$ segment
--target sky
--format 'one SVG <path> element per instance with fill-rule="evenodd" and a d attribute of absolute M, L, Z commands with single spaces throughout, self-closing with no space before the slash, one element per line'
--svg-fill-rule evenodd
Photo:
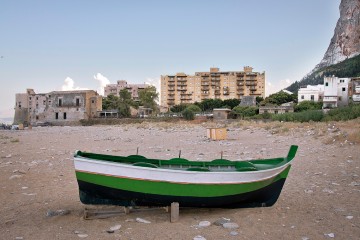
<path fill-rule="evenodd" d="M 13 117 L 16 93 L 25 93 L 27 88 L 33 88 L 37 94 L 58 90 L 83 89 L 92 89 L 101 92 L 101 85 L 125 79 L 128 83 L 149 83 L 157 85 L 161 76 L 183 72 L 190 74 L 201 71 L 209 71 L 210 67 L 219 67 L 221 71 L 242 71 L 244 66 L 252 66 L 255 72 L 266 72 L 266 95 L 273 93 L 302 78 L 320 62 L 326 51 L 338 20 L 340 0 L 304 0 L 300 1 L 288 0 L 224 0 L 220 1 L 206 0 L 171 0 L 163 1 L 113 0 L 101 1 L 91 0 L 33 1 L 19 0 L 0 0 L 0 118 Z"/>

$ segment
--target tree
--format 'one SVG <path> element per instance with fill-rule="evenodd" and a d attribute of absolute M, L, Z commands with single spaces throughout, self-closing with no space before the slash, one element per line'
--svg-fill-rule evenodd
<path fill-rule="evenodd" d="M 195 113 L 201 112 L 201 108 L 199 106 L 192 104 L 190 105 L 189 105 L 185 108 Z"/>
<path fill-rule="evenodd" d="M 106 96 L 108 97 L 103 98 L 102 105 L 102 109 L 107 110 L 117 109 L 118 107 L 119 97 L 112 94 L 110 95 Z"/>
<path fill-rule="evenodd" d="M 233 99 L 227 99 L 223 101 L 223 106 L 226 106 L 230 108 L 231 109 L 232 109 L 240 104 L 240 100 L 235 98 Z"/>
<path fill-rule="evenodd" d="M 297 100 L 297 95 L 295 94 L 289 94 L 283 91 L 281 91 L 276 93 L 275 93 L 268 96 L 265 100 L 261 102 L 261 105 L 272 104 L 276 105 L 280 105 L 284 103 L 291 102 L 296 102 Z"/>
<path fill-rule="evenodd" d="M 186 107 L 189 105 L 187 104 L 178 104 L 180 105 L 175 105 L 172 107 L 170 109 L 171 112 L 175 112 L 177 113 L 181 112 L 186 109 Z"/>
<path fill-rule="evenodd" d="M 158 99 L 159 94 L 157 92 L 155 86 L 150 86 L 146 88 L 138 91 L 140 103 L 144 107 L 153 109 L 155 111 L 157 108 L 157 104 L 156 102 Z"/>
<path fill-rule="evenodd" d="M 119 100 L 118 109 L 120 116 L 126 117 L 130 117 L 131 115 L 131 111 L 130 107 L 134 105 L 134 101 L 132 100 L 131 93 L 126 89 L 122 89 L 119 93 Z"/>

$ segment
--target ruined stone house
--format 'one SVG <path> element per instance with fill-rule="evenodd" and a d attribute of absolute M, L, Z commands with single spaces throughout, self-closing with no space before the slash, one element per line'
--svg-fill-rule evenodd
<path fill-rule="evenodd" d="M 16 98 L 14 123 L 22 123 L 36 125 L 47 123 L 54 125 L 69 125 L 77 122 L 82 119 L 89 119 L 97 116 L 97 112 L 102 110 L 102 98 L 96 91 L 90 90 L 60 91 L 54 91 L 47 93 L 42 93 L 38 94 L 32 89 L 27 89 L 26 93 L 20 93 L 16 94 Z"/>

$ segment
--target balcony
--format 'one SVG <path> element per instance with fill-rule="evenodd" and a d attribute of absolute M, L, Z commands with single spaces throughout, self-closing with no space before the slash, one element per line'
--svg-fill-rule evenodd
<path fill-rule="evenodd" d="M 188 80 L 185 78 L 179 78 L 178 76 L 177 81 L 180 82 L 186 82 Z"/>
<path fill-rule="evenodd" d="M 169 83 L 170 82 L 174 82 L 175 80 L 175 78 L 168 78 Z"/>
<path fill-rule="evenodd" d="M 174 91 L 176 89 L 174 88 L 168 88 L 168 91 Z"/>
<path fill-rule="evenodd" d="M 171 87 L 175 86 L 175 83 L 169 83 L 168 86 Z"/>
<path fill-rule="evenodd" d="M 187 91 L 187 89 L 185 88 L 177 88 L 177 91 Z"/>
<path fill-rule="evenodd" d="M 205 96 L 209 95 L 209 92 L 208 91 L 205 91 L 201 92 L 202 97 L 203 96 Z"/>
<path fill-rule="evenodd" d="M 256 86 L 257 84 L 258 83 L 250 82 L 246 82 L 246 86 Z"/>
<path fill-rule="evenodd" d="M 229 95 L 229 91 L 225 91 L 224 90 L 223 95 Z"/>

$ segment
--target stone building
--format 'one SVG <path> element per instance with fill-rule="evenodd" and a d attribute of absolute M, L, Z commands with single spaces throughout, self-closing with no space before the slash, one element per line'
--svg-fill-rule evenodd
<path fill-rule="evenodd" d="M 178 73 L 174 75 L 169 75 L 161 76 L 160 90 L 161 98 L 161 106 L 169 108 L 182 103 L 189 103 L 200 102 L 206 99 L 219 99 L 223 100 L 230 99 L 242 99 L 243 96 L 255 96 L 265 97 L 265 73 L 253 72 L 253 67 L 244 67 L 244 71 L 232 71 L 220 72 L 219 68 L 210 68 L 210 72 L 197 72 L 193 75 L 188 75 L 184 73 Z"/>
<path fill-rule="evenodd" d="M 107 84 L 104 89 L 104 96 L 106 97 L 111 94 L 116 96 L 120 96 L 119 95 L 120 90 L 125 89 L 127 89 L 131 94 L 133 100 L 138 101 L 139 99 L 138 91 L 142 89 L 144 89 L 150 86 L 151 85 L 145 84 L 128 84 L 127 81 L 123 80 L 118 80 L 116 84 Z"/>
<path fill-rule="evenodd" d="M 55 91 L 48 93 L 42 93 L 38 94 L 32 89 L 27 89 L 26 93 L 20 93 L 16 94 L 16 98 L 14 123 L 22 123 L 36 125 L 44 123 L 55 125 L 67 125 L 78 121 L 82 119 L 89 119 L 97 116 L 97 112 L 102 110 L 102 98 L 96 91 L 90 90 L 62 91 Z"/>

